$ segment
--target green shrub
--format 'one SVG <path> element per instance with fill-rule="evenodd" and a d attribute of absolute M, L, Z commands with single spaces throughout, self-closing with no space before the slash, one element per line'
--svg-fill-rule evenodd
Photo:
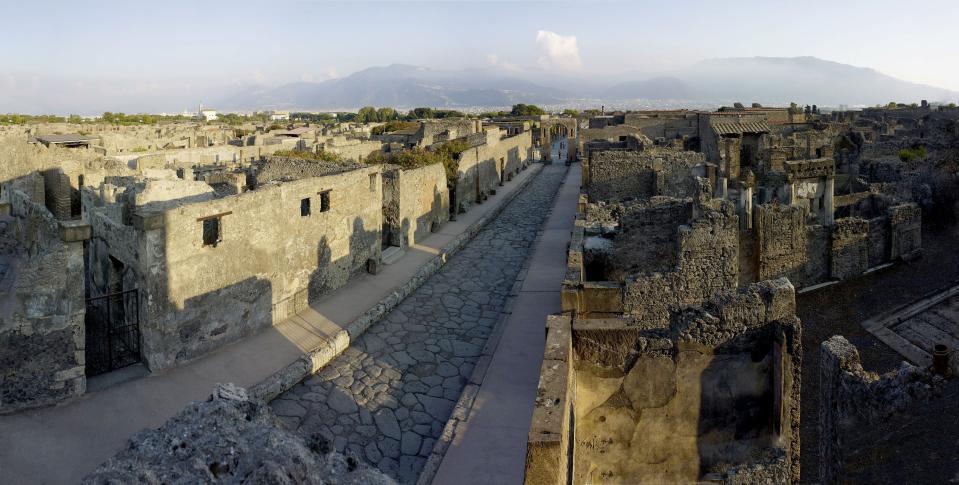
<path fill-rule="evenodd" d="M 371 131 L 371 135 L 381 135 L 385 133 L 390 133 L 401 130 L 417 128 L 419 127 L 419 123 L 406 121 L 393 120 L 388 122 L 385 124 L 374 127 Z"/>
<path fill-rule="evenodd" d="M 900 159 L 904 162 L 910 162 L 916 159 L 921 158 L 925 158 L 927 154 L 927 149 L 923 146 L 919 146 L 912 148 L 906 148 L 899 150 L 898 155 Z"/>

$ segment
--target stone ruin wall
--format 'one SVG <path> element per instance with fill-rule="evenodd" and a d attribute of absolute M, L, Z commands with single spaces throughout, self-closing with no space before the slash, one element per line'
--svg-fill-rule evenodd
<path fill-rule="evenodd" d="M 532 147 L 532 133 L 528 131 L 498 140 L 487 137 L 487 143 L 470 148 L 460 154 L 458 158 L 458 176 L 455 186 L 455 201 L 458 212 L 465 212 L 471 204 L 480 203 L 494 193 L 502 181 L 510 180 L 529 164 Z"/>
<path fill-rule="evenodd" d="M 676 249 L 678 256 L 676 266 L 669 271 L 635 276 L 627 280 L 623 292 L 623 312 L 646 322 L 661 322 L 668 318 L 668 309 L 670 305 L 694 304 L 702 301 L 719 291 L 738 287 L 738 218 L 731 204 L 721 200 L 717 210 L 710 209 L 686 225 L 677 227 L 678 239 Z"/>
<path fill-rule="evenodd" d="M 658 195 L 683 198 L 696 195 L 697 188 L 691 177 L 693 167 L 706 163 L 703 155 L 696 152 L 664 150 L 641 151 L 603 150 L 594 152 L 589 162 L 589 182 L 587 190 L 590 201 L 612 200 L 630 197 L 643 199 Z"/>
<path fill-rule="evenodd" d="M 351 275 L 367 267 L 367 259 L 379 259 L 382 219 L 382 189 L 379 167 L 368 167 L 339 174 L 290 182 L 239 195 L 184 205 L 158 213 L 140 214 L 137 225 L 139 263 L 137 270 L 145 307 L 142 311 L 143 355 L 153 371 L 186 362 L 224 344 L 249 335 L 307 308 L 309 303 L 346 283 Z M 202 246 L 202 218 L 220 215 L 222 241 L 214 247 Z M 321 192 L 329 190 L 330 211 L 321 213 Z M 301 199 L 310 198 L 311 215 L 301 216 Z M 260 230 L 265 223 L 271 227 L 269 231 Z"/>
<path fill-rule="evenodd" d="M 251 188 L 256 188 L 274 182 L 291 181 L 324 176 L 343 172 L 365 166 L 361 164 L 349 162 L 331 162 L 285 157 L 270 156 L 254 163 L 248 177 L 248 182 Z"/>
<path fill-rule="evenodd" d="M 269 156 L 278 151 L 295 149 L 300 139 L 287 139 L 278 144 L 240 147 L 229 145 L 221 145 L 210 147 L 163 150 L 152 153 L 128 153 L 111 155 L 116 159 L 140 170 L 151 168 L 166 168 L 172 166 L 192 166 L 234 163 L 248 164 Z"/>
<path fill-rule="evenodd" d="M 799 479 L 800 324 L 795 316 L 794 289 L 787 280 L 781 279 L 714 296 L 699 306 L 673 310 L 671 321 L 663 327 L 644 328 L 622 319 L 574 320 L 568 315 L 551 316 L 547 324 L 547 341 L 528 444 L 525 484 L 607 483 L 692 483 L 704 477 L 723 483 L 788 483 Z"/>
<path fill-rule="evenodd" d="M 913 256 L 921 248 L 921 211 L 912 203 L 890 207 L 883 215 L 867 219 L 852 217 L 838 219 L 833 226 L 806 223 L 806 210 L 800 207 L 771 204 L 756 205 L 753 214 L 754 228 L 739 235 L 749 253 L 740 258 L 741 281 L 753 281 L 743 276 L 751 274 L 758 281 L 786 276 L 800 289 L 825 282 L 832 278 L 841 280 L 856 276 L 873 267 Z"/>
<path fill-rule="evenodd" d="M 33 201 L 19 190 L 5 193 L 9 215 L 0 217 L 0 240 L 7 257 L 0 256 L 0 283 L 6 290 L 0 306 L 0 391 L 0 414 L 54 403 L 85 393 L 84 353 L 85 343 L 84 321 L 85 309 L 84 298 L 83 231 L 76 233 L 61 224 L 44 206 Z"/>
<path fill-rule="evenodd" d="M 424 167 L 406 170 L 400 169 L 389 170 L 383 173 L 384 197 L 384 231 L 389 224 L 392 235 L 390 244 L 404 248 L 423 240 L 449 220 L 450 212 L 449 207 L 450 201 L 446 178 L 445 169 L 442 164 L 434 164 Z"/>
<path fill-rule="evenodd" d="M 896 413 L 904 411 L 916 402 L 932 398 L 941 388 L 943 380 L 926 369 L 921 369 L 905 362 L 896 370 L 883 375 L 865 371 L 861 364 L 858 350 L 842 336 L 834 336 L 821 344 L 819 403 L 819 483 L 844 483 L 846 479 L 844 467 L 844 443 L 856 430 L 879 422 Z"/>
<path fill-rule="evenodd" d="M 647 203 L 629 202 L 617 207 L 619 229 L 612 242 L 612 247 L 605 279 L 622 282 L 632 275 L 660 272 L 667 272 L 673 269 L 678 262 L 677 248 L 679 235 L 677 228 L 689 222 L 692 218 L 693 206 L 687 199 L 676 199 L 656 197 Z"/>

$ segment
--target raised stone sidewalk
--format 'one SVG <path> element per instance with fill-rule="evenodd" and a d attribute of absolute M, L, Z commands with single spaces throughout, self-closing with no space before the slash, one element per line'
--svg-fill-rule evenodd
<path fill-rule="evenodd" d="M 0 474 L 0 483 L 74 483 L 118 451 L 132 434 L 144 428 L 158 427 L 190 402 L 205 399 L 216 384 L 228 382 L 251 389 L 267 398 L 284 390 L 349 347 L 351 341 L 445 264 L 450 255 L 461 248 L 532 182 L 543 166 L 534 164 L 488 199 L 409 250 L 399 261 L 386 267 L 377 275 L 360 275 L 304 312 L 280 324 L 181 367 L 96 390 L 62 405 L 0 417 Z"/>

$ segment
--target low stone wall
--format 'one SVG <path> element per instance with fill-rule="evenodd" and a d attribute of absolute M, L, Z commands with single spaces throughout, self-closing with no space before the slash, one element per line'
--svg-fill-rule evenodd
<path fill-rule="evenodd" d="M 395 485 L 395 481 L 365 464 L 332 451 L 332 445 L 318 436 L 306 441 L 295 434 L 282 428 L 269 406 L 262 402 L 248 397 L 246 390 L 230 385 L 218 385 L 208 401 L 192 403 L 157 429 L 141 431 L 131 438 L 125 448 L 81 481 L 86 485 L 126 483 L 171 484 L 206 483 L 241 483 L 375 485 Z"/>
<path fill-rule="evenodd" d="M 819 403 L 819 482 L 825 484 L 846 483 L 844 467 L 844 443 L 848 435 L 858 429 L 880 421 L 911 406 L 915 402 L 931 398 L 941 390 L 943 380 L 925 369 L 921 369 L 904 362 L 899 369 L 880 376 L 875 373 L 865 371 L 862 367 L 858 350 L 842 336 L 834 336 L 821 344 Z"/>
<path fill-rule="evenodd" d="M 61 223 L 43 206 L 34 202 L 23 192 L 14 191 L 6 194 L 10 215 L 0 217 L 0 262 L 0 284 L 4 290 L 0 302 L 0 414 L 56 403 L 84 393 L 86 388 L 85 368 L 84 283 L 83 240 L 89 237 L 89 227 L 80 223 Z"/>

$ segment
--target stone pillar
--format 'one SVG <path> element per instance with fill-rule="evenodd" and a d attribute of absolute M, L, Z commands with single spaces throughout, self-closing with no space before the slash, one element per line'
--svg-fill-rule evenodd
<path fill-rule="evenodd" d="M 823 214 L 824 212 L 823 222 L 825 225 L 830 226 L 834 224 L 834 215 L 835 211 L 834 202 L 835 181 L 834 176 L 828 176 L 826 180 L 825 191 L 823 197 Z"/>
<path fill-rule="evenodd" d="M 752 187 L 747 186 L 743 186 L 740 192 L 740 199 L 739 203 L 740 207 L 740 226 L 741 230 L 752 230 Z"/>
<path fill-rule="evenodd" d="M 720 177 L 717 186 L 717 190 L 716 197 L 726 199 L 728 192 L 728 181 L 727 177 L 723 176 L 724 177 Z"/>

